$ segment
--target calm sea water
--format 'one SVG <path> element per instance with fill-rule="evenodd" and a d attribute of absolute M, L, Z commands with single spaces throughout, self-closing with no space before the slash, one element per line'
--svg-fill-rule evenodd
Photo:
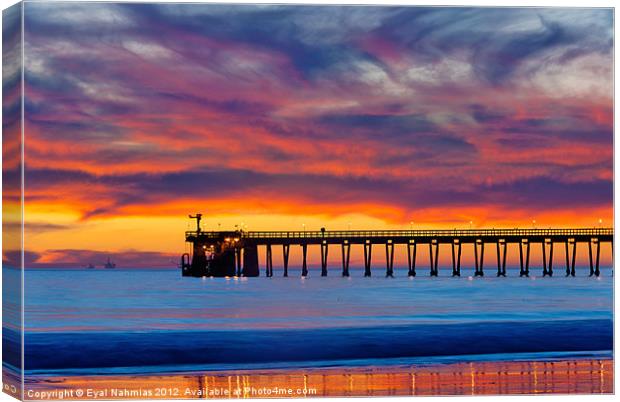
<path fill-rule="evenodd" d="M 610 269 L 604 269 L 601 278 L 589 278 L 582 269 L 577 278 L 565 278 L 560 271 L 553 278 L 518 278 L 518 272 L 510 271 L 508 278 L 471 278 L 472 273 L 465 269 L 461 278 L 445 276 L 430 279 L 424 271 L 411 280 L 405 270 L 397 269 L 395 278 L 384 278 L 381 274 L 363 279 L 361 270 L 353 270 L 350 278 L 339 277 L 337 271 L 323 279 L 315 270 L 304 280 L 293 271 L 291 277 L 255 278 L 182 278 L 177 270 L 80 270 L 28 270 L 25 275 L 26 370 L 35 374 L 164 372 L 217 369 L 405 364 L 480 360 L 533 359 L 612 355 L 613 279 Z M 5 326 L 5 342 L 10 342 L 12 334 Z"/>

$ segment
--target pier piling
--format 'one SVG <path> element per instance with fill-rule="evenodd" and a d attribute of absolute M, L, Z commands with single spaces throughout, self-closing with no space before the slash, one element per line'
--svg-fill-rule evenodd
<path fill-rule="evenodd" d="M 325 277 L 328 273 L 327 268 L 328 246 L 327 241 L 323 240 L 321 244 L 321 276 Z"/>
<path fill-rule="evenodd" d="M 544 239 L 542 243 L 543 271 L 543 277 L 548 276 L 553 276 L 553 270 L 552 266 L 553 262 L 553 243 L 551 239 Z M 549 246 L 549 257 L 547 261 L 547 246 Z"/>
<path fill-rule="evenodd" d="M 461 249 L 462 249 L 460 240 L 455 238 L 452 242 L 452 266 L 453 270 L 452 272 L 452 276 L 460 276 Z M 456 247 L 456 252 L 455 250 Z"/>
<path fill-rule="evenodd" d="M 438 276 L 438 266 L 439 248 L 439 244 L 437 240 L 438 239 L 433 239 L 429 244 L 430 266 L 430 276 Z"/>
<path fill-rule="evenodd" d="M 599 266 L 600 256 L 600 244 L 598 238 L 593 238 L 588 242 L 589 250 L 589 254 L 590 272 L 589 276 L 593 276 L 593 275 L 598 277 L 600 274 Z M 595 264 L 593 261 L 593 254 L 592 247 L 593 243 L 596 249 L 595 252 L 596 253 L 595 260 Z"/>
<path fill-rule="evenodd" d="M 272 277 L 273 275 L 273 264 L 272 253 L 272 249 L 270 244 L 269 243 L 266 247 L 266 276 L 268 277 Z"/>
<path fill-rule="evenodd" d="M 410 239 L 408 245 L 407 243 L 408 257 L 408 276 L 413 277 L 417 276 L 416 275 L 416 259 L 417 249 L 415 241 L 416 240 Z"/>
<path fill-rule="evenodd" d="M 302 277 L 306 277 L 308 275 L 307 260 L 307 243 L 303 243 L 302 246 L 302 260 L 303 258 L 302 265 Z"/>
<path fill-rule="evenodd" d="M 371 240 L 366 240 L 364 244 L 364 259 L 365 269 L 364 276 L 366 277 L 370 277 L 371 275 L 371 265 L 372 245 L 370 241 Z"/>
<path fill-rule="evenodd" d="M 600 276 L 599 264 L 600 262 L 600 243 L 598 239 L 596 239 L 596 261 L 595 272 L 595 276 Z"/>
<path fill-rule="evenodd" d="M 568 238 L 565 243 L 566 259 L 566 276 L 575 276 L 575 263 L 576 259 L 577 243 L 574 238 Z M 569 251 L 569 249 L 572 250 L 573 251 Z"/>
<path fill-rule="evenodd" d="M 236 270 L 236 275 L 241 277 L 242 273 L 242 267 L 241 263 L 242 259 L 242 254 L 243 248 L 235 248 L 235 252 Z"/>
<path fill-rule="evenodd" d="M 259 276 L 258 246 L 256 245 L 251 245 L 247 244 L 242 247 L 243 251 L 243 257 L 242 276 L 247 277 L 255 277 Z"/>
<path fill-rule="evenodd" d="M 289 260 L 290 244 L 284 244 L 283 247 L 283 264 L 284 270 L 283 275 L 284 277 L 288 277 L 288 266 Z"/>
<path fill-rule="evenodd" d="M 497 244 L 496 242 L 497 248 L 497 256 L 498 268 L 497 277 L 503 276 L 504 278 L 506 275 L 506 269 L 507 247 L 507 243 L 505 239 L 498 239 Z"/>
<path fill-rule="evenodd" d="M 388 240 L 386 244 L 386 277 L 393 277 L 393 271 L 394 251 L 394 245 L 392 241 L 393 240 Z"/>
<path fill-rule="evenodd" d="M 529 270 L 530 248 L 530 244 L 528 239 L 522 239 L 519 243 L 520 265 L 520 277 L 529 277 Z M 525 257 L 523 250 L 525 245 Z"/>
<path fill-rule="evenodd" d="M 479 277 L 484 276 L 483 266 L 484 258 L 484 242 L 479 239 L 474 242 L 475 271 L 474 276 Z M 478 247 L 480 247 L 480 252 L 478 252 Z"/>
<path fill-rule="evenodd" d="M 342 245 L 342 262 L 343 268 L 342 275 L 343 277 L 347 277 L 349 276 L 349 272 L 350 252 L 351 246 L 348 240 L 344 240 L 343 244 Z"/>

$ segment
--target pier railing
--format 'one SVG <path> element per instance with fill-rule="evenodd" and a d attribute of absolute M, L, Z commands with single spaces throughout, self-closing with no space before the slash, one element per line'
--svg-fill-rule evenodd
<path fill-rule="evenodd" d="M 563 229 L 464 229 L 442 230 L 359 230 L 315 231 L 255 231 L 219 232 L 211 231 L 186 231 L 186 238 L 199 236 L 206 238 L 220 238 L 224 236 L 238 236 L 243 239 L 276 239 L 343 238 L 409 237 L 413 238 L 420 237 L 432 237 L 436 238 L 445 237 L 517 237 L 521 236 L 525 238 L 529 237 L 582 236 L 613 236 L 614 228 L 585 228 Z"/>

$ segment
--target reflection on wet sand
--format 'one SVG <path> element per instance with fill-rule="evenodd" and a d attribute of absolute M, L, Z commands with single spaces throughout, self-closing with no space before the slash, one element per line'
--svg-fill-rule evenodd
<path fill-rule="evenodd" d="M 376 368 L 265 370 L 154 375 L 112 375 L 51 377 L 47 376 L 29 377 L 25 387 L 26 399 L 51 399 L 49 392 L 64 392 L 65 399 L 91 399 L 96 396 L 103 399 L 213 398 L 309 397 L 320 396 L 451 395 L 526 394 L 551 393 L 572 394 L 613 393 L 613 361 L 609 359 L 585 360 L 461 363 L 425 366 L 374 367 Z M 5 373 L 4 378 L 5 384 L 16 381 Z"/>

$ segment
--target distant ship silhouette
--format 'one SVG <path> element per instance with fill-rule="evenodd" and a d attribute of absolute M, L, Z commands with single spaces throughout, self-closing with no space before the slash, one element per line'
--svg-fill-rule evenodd
<path fill-rule="evenodd" d="M 87 266 L 88 269 L 94 269 L 95 267 L 96 266 L 91 263 L 90 262 Z"/>
<path fill-rule="evenodd" d="M 104 264 L 104 268 L 107 269 L 111 269 L 116 268 L 116 264 L 112 262 L 111 261 L 109 256 L 107 260 L 108 261 Z"/>

